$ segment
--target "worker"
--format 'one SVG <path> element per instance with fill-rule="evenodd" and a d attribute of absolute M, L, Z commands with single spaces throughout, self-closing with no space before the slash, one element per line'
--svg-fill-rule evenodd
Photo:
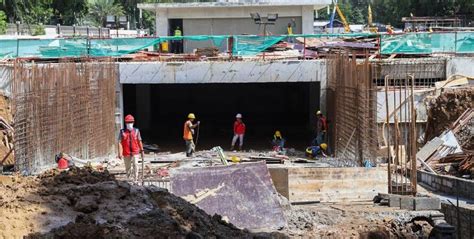
<path fill-rule="evenodd" d="M 67 155 L 63 153 L 60 153 L 55 156 L 55 160 L 58 166 L 58 169 L 61 170 L 66 170 L 70 168 L 73 164 L 72 159 Z"/>
<path fill-rule="evenodd" d="M 290 43 L 294 43 L 294 38 L 292 37 L 293 33 L 293 30 L 296 26 L 296 22 L 294 18 L 293 18 L 289 24 L 288 22 L 287 28 L 288 42 Z"/>
<path fill-rule="evenodd" d="M 175 40 L 173 41 L 174 45 L 173 49 L 173 53 L 178 54 L 183 53 L 183 40 L 181 39 L 177 40 Z M 178 25 L 174 31 L 174 36 L 177 37 L 182 37 L 182 32 L 179 26 Z"/>
<path fill-rule="evenodd" d="M 234 123 L 233 130 L 234 134 L 231 145 L 231 151 L 234 150 L 235 145 L 237 141 L 238 138 L 239 142 L 239 150 L 242 150 L 244 137 L 246 129 L 246 125 L 245 124 L 242 120 L 242 114 L 238 113 L 236 116 L 236 119 Z"/>
<path fill-rule="evenodd" d="M 321 111 L 317 111 L 316 116 L 317 114 L 316 131 L 316 136 L 314 140 L 313 141 L 312 145 L 319 145 L 326 141 L 326 137 L 327 129 L 327 121 L 325 117 L 322 113 Z"/>
<path fill-rule="evenodd" d="M 195 145 L 193 139 L 194 129 L 198 127 L 200 124 L 199 120 L 195 125 L 194 122 L 196 118 L 193 112 L 188 114 L 188 119 L 185 123 L 184 125 L 183 138 L 185 140 L 186 150 L 186 155 L 187 157 L 191 157 L 195 150 Z"/>
<path fill-rule="evenodd" d="M 119 141 L 118 146 L 119 159 L 124 159 L 126 174 L 129 179 L 133 175 L 134 180 L 137 181 L 138 179 L 138 164 L 139 156 L 141 155 L 143 161 L 144 157 L 143 145 L 140 132 L 138 128 L 134 128 L 134 123 L 135 121 L 133 116 L 129 114 L 125 118 L 125 123 L 126 127 L 120 130 L 118 141 Z"/>
<path fill-rule="evenodd" d="M 318 146 L 313 146 L 306 148 L 306 155 L 312 159 L 320 155 L 324 157 L 327 157 L 326 152 L 327 148 L 327 144 L 323 143 Z"/>
<path fill-rule="evenodd" d="M 390 35 L 394 33 L 393 29 L 391 25 L 387 25 L 386 29 L 387 27 L 387 33 Z"/>
<path fill-rule="evenodd" d="M 273 150 L 279 152 L 284 150 L 285 143 L 285 139 L 282 136 L 281 132 L 277 130 L 278 131 L 275 131 L 272 142 L 273 148 Z"/>

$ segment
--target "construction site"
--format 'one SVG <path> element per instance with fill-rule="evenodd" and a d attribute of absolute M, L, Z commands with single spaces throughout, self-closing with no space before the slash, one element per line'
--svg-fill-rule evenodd
<path fill-rule="evenodd" d="M 156 36 L 106 37 L 100 35 L 75 37 L 0 39 L 0 238 L 474 238 L 474 31 L 409 32 L 393 34 L 372 32 L 354 33 L 314 33 L 314 10 L 329 6 L 332 1 L 276 1 L 272 3 L 170 3 L 138 4 L 138 9 L 156 14 Z M 121 141 L 130 121 L 139 130 L 144 149 L 134 168 L 138 177 L 129 176 L 124 162 Z M 245 137 L 239 148 L 232 146 L 233 122 L 245 122 Z M 189 156 L 183 137 L 183 123 L 186 127 L 191 121 L 193 152 Z M 326 117 L 327 127 L 322 141 L 315 140 L 315 130 L 322 114 Z M 286 35 L 287 22 L 295 22 L 295 32 Z M 275 146 L 276 137 L 284 138 L 284 145 Z M 182 29 L 184 35 L 169 36 L 176 29 Z M 67 161 L 66 169 L 58 163 L 62 158 Z M 132 114 L 133 121 L 123 120 Z M 314 146 L 320 154 L 312 154 Z"/>

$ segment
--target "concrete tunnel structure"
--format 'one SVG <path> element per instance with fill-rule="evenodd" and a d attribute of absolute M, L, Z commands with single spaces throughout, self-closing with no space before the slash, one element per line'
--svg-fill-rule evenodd
<path fill-rule="evenodd" d="M 193 112 L 202 123 L 200 131 L 199 145 L 204 149 L 219 145 L 225 148 L 229 147 L 232 134 L 232 127 L 236 113 L 242 113 L 247 126 L 246 141 L 247 149 L 271 148 L 270 142 L 275 130 L 280 130 L 287 139 L 289 147 L 301 148 L 309 144 L 312 138 L 311 128 L 315 119 L 315 112 L 320 109 L 325 94 L 323 90 L 326 80 L 326 65 L 324 60 L 303 61 L 296 60 L 292 61 L 258 62 L 251 61 L 233 62 L 139 62 L 119 63 L 120 97 L 121 115 L 132 114 L 136 116 L 136 125 L 141 129 L 144 140 L 149 143 L 156 143 L 166 149 L 181 149 L 182 141 L 182 127 L 188 113 Z"/>

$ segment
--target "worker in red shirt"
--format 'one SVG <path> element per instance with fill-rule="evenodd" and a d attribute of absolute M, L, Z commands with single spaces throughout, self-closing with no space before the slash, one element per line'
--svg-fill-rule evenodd
<path fill-rule="evenodd" d="M 243 142 L 244 137 L 246 129 L 246 126 L 242 120 L 242 116 L 239 112 L 236 116 L 236 121 L 234 122 L 234 126 L 233 128 L 234 134 L 231 145 L 231 151 L 234 150 L 235 145 L 237 141 L 238 138 L 239 140 L 239 150 L 242 150 Z"/>
<path fill-rule="evenodd" d="M 142 140 L 139 129 L 133 127 L 134 121 L 134 117 L 131 115 L 127 115 L 125 118 L 125 129 L 121 129 L 119 134 L 118 141 L 118 156 L 120 159 L 124 159 L 125 166 L 127 177 L 130 178 L 132 173 L 136 182 L 138 178 L 138 161 L 140 154 L 142 157 L 142 161 L 144 158 L 144 154 Z"/>
<path fill-rule="evenodd" d="M 325 142 L 326 142 L 326 137 L 325 139 L 327 132 L 327 127 L 328 129 L 326 117 L 323 115 L 321 111 L 317 111 L 316 134 L 316 136 L 312 144 L 315 145 L 319 145 Z"/>

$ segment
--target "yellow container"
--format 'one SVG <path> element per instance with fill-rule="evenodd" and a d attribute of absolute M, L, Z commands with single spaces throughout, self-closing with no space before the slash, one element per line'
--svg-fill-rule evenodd
<path fill-rule="evenodd" d="M 161 51 L 164 52 L 168 52 L 169 50 L 168 42 L 162 42 L 161 45 Z"/>

